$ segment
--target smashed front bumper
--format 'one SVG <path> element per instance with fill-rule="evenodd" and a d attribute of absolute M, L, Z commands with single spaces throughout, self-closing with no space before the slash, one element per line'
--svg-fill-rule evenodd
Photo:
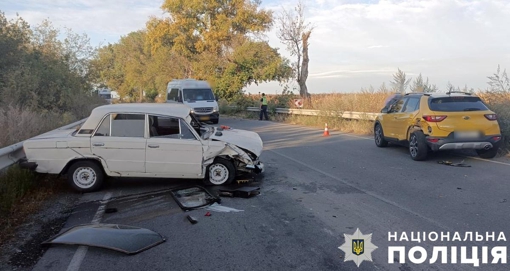
<path fill-rule="evenodd" d="M 262 162 L 258 161 L 252 165 L 248 165 L 247 164 L 246 169 L 250 170 L 255 173 L 260 174 L 258 173 L 263 173 L 265 169 L 264 168 L 264 164 Z"/>

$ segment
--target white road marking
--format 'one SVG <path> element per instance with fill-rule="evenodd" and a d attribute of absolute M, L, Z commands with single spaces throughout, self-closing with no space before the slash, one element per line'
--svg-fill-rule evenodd
<path fill-rule="evenodd" d="M 482 161 L 498 164 L 510 166 L 510 163 L 508 163 L 492 160 L 485 159 L 477 157 L 470 156 L 458 155 L 464 157 L 465 157 L 469 159 L 472 159 Z"/>
<path fill-rule="evenodd" d="M 67 271 L 77 271 L 80 269 L 82 262 L 85 257 L 88 250 L 88 246 L 79 246 L 74 255 L 69 265 L 68 266 Z M 94 224 L 99 224 L 104 214 L 106 206 L 108 202 L 112 195 L 113 194 L 109 192 L 104 195 L 102 202 L 93 218 L 91 223 Z"/>
<path fill-rule="evenodd" d="M 499 161 L 491 160 L 475 157 L 463 155 L 459 155 L 455 154 L 454 155 L 471 159 L 492 163 L 510 166 L 510 163 L 501 162 Z M 348 133 L 346 133 L 330 131 L 330 136 L 336 135 L 343 136 L 358 138 L 368 140 L 373 140 L 373 138 L 364 136 L 360 136 Z M 283 123 L 279 125 L 282 125 L 296 127 L 306 128 L 308 130 L 317 130 L 312 127 L 299 125 Z"/>
<path fill-rule="evenodd" d="M 446 230 L 453 231 L 453 229 L 441 224 L 436 221 L 422 215 L 402 206 L 397 203 L 390 200 L 384 198 L 374 193 L 359 187 L 350 183 L 322 170 L 318 169 L 303 162 L 281 153 L 277 152 L 273 150 L 267 150 L 269 151 L 283 157 L 288 159 L 305 167 L 322 174 L 327 176 L 342 183 L 358 190 L 379 200 L 403 210 L 413 215 L 421 218 L 437 226 Z"/>

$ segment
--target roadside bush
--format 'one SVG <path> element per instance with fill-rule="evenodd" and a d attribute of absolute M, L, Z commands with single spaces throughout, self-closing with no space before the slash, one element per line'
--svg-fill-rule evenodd
<path fill-rule="evenodd" d="M 33 188 L 35 184 L 34 173 L 28 170 L 24 170 L 16 166 L 9 167 L 4 173 L 0 175 L 0 217 L 6 217 L 10 211 L 13 205 L 16 201 L 20 199 Z"/>
<path fill-rule="evenodd" d="M 500 126 L 501 131 L 504 137 L 504 146 L 501 146 L 508 151 L 510 148 L 510 93 L 504 92 L 494 92 L 486 91 L 484 92 L 479 92 L 477 95 L 486 103 L 489 108 L 495 112 L 498 116 L 498 122 Z"/>

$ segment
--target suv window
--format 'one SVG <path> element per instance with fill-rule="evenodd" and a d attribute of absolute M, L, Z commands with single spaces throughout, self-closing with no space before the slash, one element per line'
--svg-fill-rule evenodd
<path fill-rule="evenodd" d="M 179 90 L 174 88 L 175 89 L 171 89 L 167 96 L 167 100 L 176 101 L 178 101 L 178 94 Z"/>
<path fill-rule="evenodd" d="M 407 98 L 402 98 L 397 101 L 393 105 L 391 109 L 390 113 L 397 113 L 402 111 L 403 105 L 404 105 L 408 98 L 406 97 Z"/>
<path fill-rule="evenodd" d="M 111 127 L 111 136 L 116 137 L 144 137 L 145 125 L 145 114 L 112 114 Z"/>
<path fill-rule="evenodd" d="M 451 96 L 453 97 L 430 98 L 429 101 L 429 108 L 433 111 L 455 112 L 462 111 L 471 111 L 488 110 L 488 109 L 479 97 L 467 96 Z"/>
<path fill-rule="evenodd" d="M 410 97 L 405 105 L 404 110 L 403 108 L 402 112 L 412 112 L 416 111 L 419 107 L 419 105 L 420 99 L 416 97 Z"/>

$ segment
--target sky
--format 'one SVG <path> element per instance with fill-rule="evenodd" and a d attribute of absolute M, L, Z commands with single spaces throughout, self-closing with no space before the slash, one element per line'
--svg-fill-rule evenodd
<path fill-rule="evenodd" d="M 315 26 L 311 35 L 309 52 L 310 60 L 307 84 L 310 93 L 353 92 L 372 86 L 377 89 L 384 81 L 388 87 L 393 75 L 399 68 L 414 80 L 420 73 L 443 91 L 449 82 L 455 86 L 486 90 L 488 77 L 496 72 L 498 65 L 503 69 L 510 69 L 510 32 L 507 28 L 510 23 L 510 0 L 303 0 L 306 9 L 305 18 Z M 165 16 L 160 7 L 164 0 L 146 0 L 142 1 L 122 0 L 0 0 L 0 10 L 9 18 L 15 18 L 17 13 L 31 25 L 36 25 L 46 18 L 57 27 L 67 27 L 78 33 L 86 33 L 94 46 L 117 42 L 122 36 L 145 27 L 146 22 L 150 16 Z M 284 8 L 293 8 L 298 0 L 262 0 L 261 7 L 277 12 Z M 273 82 L 248 87 L 247 92 L 281 93 L 283 86 Z M 279 41 L 274 28 L 265 35 L 270 45 L 279 49 L 281 54 L 294 60 Z M 289 86 L 297 89 L 297 84 Z"/>

